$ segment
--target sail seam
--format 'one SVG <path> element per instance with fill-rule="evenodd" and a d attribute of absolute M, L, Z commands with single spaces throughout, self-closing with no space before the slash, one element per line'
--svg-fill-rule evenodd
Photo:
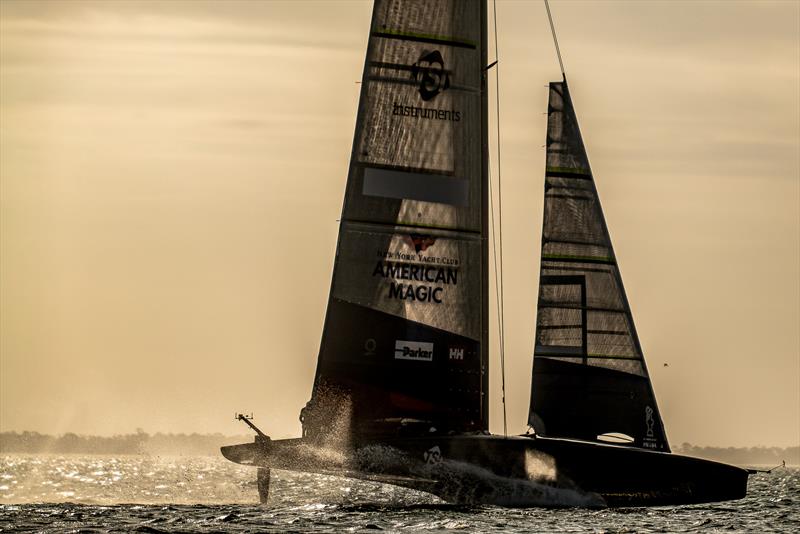
<path fill-rule="evenodd" d="M 432 169 L 421 167 L 417 167 L 401 165 L 395 165 L 359 162 L 358 162 L 353 165 L 365 169 L 369 168 L 391 170 L 406 172 L 444 176 L 449 176 L 454 177 L 455 173 L 451 170 L 444 170 Z"/>
<path fill-rule="evenodd" d="M 406 40 L 436 44 L 440 44 L 458 47 L 470 48 L 473 49 L 477 48 L 477 44 L 470 40 L 447 36 L 405 31 L 385 28 L 381 30 L 372 32 L 372 36 L 385 38 Z"/>
<path fill-rule="evenodd" d="M 543 308 L 556 309 L 575 309 L 580 310 L 584 309 L 591 312 L 616 313 L 627 314 L 627 311 L 623 309 L 606 308 L 586 306 L 581 306 L 577 304 L 573 305 L 567 304 L 560 304 L 542 301 L 538 307 L 541 309 Z"/>
<path fill-rule="evenodd" d="M 466 234 L 476 236 L 481 236 L 481 232 L 476 230 L 463 229 L 451 226 L 435 225 L 428 223 L 424 225 L 415 224 L 410 222 L 398 221 L 389 223 L 378 221 L 370 221 L 358 219 L 348 219 L 350 218 L 341 220 L 349 224 L 359 224 L 387 228 L 400 227 L 420 229 L 436 230 L 452 232 L 459 234 Z"/>
<path fill-rule="evenodd" d="M 575 262 L 596 263 L 609 264 L 613 265 L 616 264 L 615 258 L 607 257 L 580 256 L 576 255 L 564 255 L 542 254 L 542 261 L 552 261 Z"/>
<path fill-rule="evenodd" d="M 564 244 L 568 244 L 588 246 L 596 247 L 601 248 L 608 248 L 605 243 L 601 242 L 589 241 L 562 239 L 554 237 L 543 236 L 543 242 L 547 243 Z"/>
<path fill-rule="evenodd" d="M 611 274 L 610 268 L 601 268 L 579 267 L 573 267 L 561 265 L 561 266 L 542 265 L 541 267 L 543 274 L 545 270 L 549 272 L 554 271 L 558 272 L 562 271 L 583 272 L 593 272 L 600 273 Z"/>
<path fill-rule="evenodd" d="M 502 236 L 502 185 L 501 180 L 500 113 L 499 78 L 500 71 L 498 39 L 496 0 L 493 0 L 493 25 L 495 56 L 495 91 L 497 159 L 498 219 L 497 226 L 499 241 L 495 239 L 494 209 L 491 210 L 493 247 L 495 267 L 495 274 L 496 286 L 500 285 L 497 291 L 499 337 L 500 351 L 503 420 L 503 434 L 507 437 L 507 416 L 505 382 L 504 317 L 503 257 Z M 490 178 L 490 190 L 491 192 L 491 173 L 489 173 Z M 499 270 L 497 259 L 499 250 Z M 492 196 L 490 192 L 490 203 Z"/>
<path fill-rule="evenodd" d="M 366 78 L 370 81 L 414 86 L 418 86 L 419 82 L 411 79 L 399 78 L 386 76 L 370 75 Z M 479 89 L 473 87 L 455 84 L 448 86 L 449 91 L 472 93 L 479 93 Z"/>
<path fill-rule="evenodd" d="M 589 359 L 623 360 L 636 361 L 641 361 L 643 358 L 636 356 L 610 355 L 606 354 L 594 354 L 590 353 L 585 356 Z M 534 352 L 534 356 L 538 357 L 557 358 L 579 358 L 583 356 L 579 354 L 569 354 L 547 353 L 543 354 Z"/>

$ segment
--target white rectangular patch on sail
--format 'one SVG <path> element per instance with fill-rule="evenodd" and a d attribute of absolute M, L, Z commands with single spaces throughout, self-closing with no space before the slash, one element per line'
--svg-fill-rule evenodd
<path fill-rule="evenodd" d="M 469 182 L 465 179 L 443 175 L 366 167 L 363 174 L 363 195 L 400 199 L 406 199 L 447 204 L 464 207 L 468 206 L 469 188 Z"/>
<path fill-rule="evenodd" d="M 433 343 L 396 340 L 395 347 L 395 359 L 418 361 L 432 361 L 433 357 Z"/>

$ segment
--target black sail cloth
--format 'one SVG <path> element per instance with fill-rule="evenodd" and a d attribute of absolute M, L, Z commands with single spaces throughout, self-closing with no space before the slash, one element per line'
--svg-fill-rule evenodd
<path fill-rule="evenodd" d="M 487 307 L 486 179 L 485 2 L 474 0 L 377 0 L 374 7 L 333 276 L 312 398 L 301 414 L 305 437 L 320 441 L 343 441 L 380 436 L 438 432 L 466 432 L 487 430 L 487 357 L 488 322 Z"/>
<path fill-rule="evenodd" d="M 633 321 L 567 85 L 565 81 L 551 83 L 549 99 L 544 212 L 540 280 L 529 423 L 538 435 L 594 440 L 603 435 L 620 435 L 633 440 L 629 445 L 661 451 L 670 451 Z"/>

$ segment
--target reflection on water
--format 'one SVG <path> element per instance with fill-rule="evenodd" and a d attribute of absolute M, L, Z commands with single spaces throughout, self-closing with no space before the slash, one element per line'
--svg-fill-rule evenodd
<path fill-rule="evenodd" d="M 231 463 L 219 457 L 174 457 L 75 455 L 9 455 L 0 457 L 0 503 L 63 502 L 94 504 L 140 503 L 145 504 L 201 504 L 258 503 L 254 468 Z M 327 476 L 274 471 L 271 480 L 271 502 L 277 505 L 303 503 L 307 498 L 312 502 L 377 502 L 442 503 L 439 499 L 424 493 L 380 484 Z"/>
<path fill-rule="evenodd" d="M 59 532 L 76 529 L 95 529 L 101 531 L 204 532 L 297 531 L 331 532 L 368 530 L 402 531 L 521 532 L 800 532 L 800 470 L 794 468 L 756 475 L 750 480 L 748 496 L 743 500 L 712 504 L 676 507 L 609 509 L 512 509 L 490 506 L 454 506 L 427 494 L 380 484 L 326 476 L 273 471 L 269 506 L 259 507 L 254 470 L 213 457 L 179 457 L 47 455 L 0 455 L 0 531 L 23 529 Z"/>

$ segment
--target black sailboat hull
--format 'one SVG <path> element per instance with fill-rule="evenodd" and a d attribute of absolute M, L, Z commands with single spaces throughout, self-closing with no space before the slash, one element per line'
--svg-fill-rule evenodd
<path fill-rule="evenodd" d="M 644 506 L 690 504 L 738 499 L 745 496 L 748 474 L 746 470 L 726 464 L 668 453 L 572 440 L 524 436 L 510 437 L 482 435 L 406 438 L 358 444 L 345 449 L 317 446 L 304 439 L 267 441 L 222 447 L 223 456 L 234 462 L 256 466 L 336 475 L 382 482 L 429 492 L 449 502 L 493 504 L 511 506 Z"/>

